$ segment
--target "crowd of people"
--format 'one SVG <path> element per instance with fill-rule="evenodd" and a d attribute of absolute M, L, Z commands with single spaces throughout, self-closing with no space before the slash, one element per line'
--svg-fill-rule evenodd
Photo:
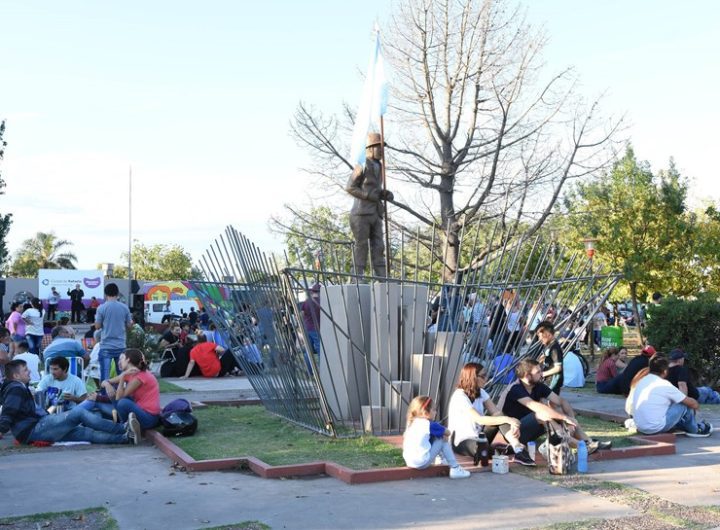
<path fill-rule="evenodd" d="M 435 422 L 435 408 L 430 396 L 417 396 L 409 405 L 406 431 L 403 443 L 403 454 L 408 467 L 424 468 L 436 463 L 448 463 L 451 479 L 468 477 L 457 464 L 456 454 L 476 457 L 480 449 L 499 437 L 506 445 L 506 452 L 516 462 L 523 465 L 535 465 L 527 450 L 527 444 L 545 435 L 549 425 L 563 424 L 572 435 L 573 444 L 583 440 L 589 454 L 611 447 L 611 442 L 591 439 L 581 427 L 569 402 L 559 395 L 563 384 L 563 351 L 552 321 L 537 322 L 533 338 L 541 347 L 539 355 L 527 357 L 515 365 L 513 372 L 501 372 L 502 378 L 497 381 L 507 385 L 497 406 L 483 388 L 490 372 L 499 372 L 496 362 L 500 356 L 496 356 L 488 366 L 474 362 L 467 363 L 461 370 L 456 390 L 451 395 L 448 407 L 447 428 Z M 638 355 L 628 359 L 627 348 L 608 348 L 603 351 L 596 378 L 597 392 L 627 395 L 626 410 L 631 419 L 625 424 L 643 434 L 674 432 L 693 437 L 706 437 L 712 434 L 714 426 L 698 417 L 699 405 L 705 403 L 720 403 L 720 393 L 707 386 L 696 386 L 685 362 L 689 355 L 677 347 L 664 356 L 647 344 Z M 547 441 L 537 449 L 547 457 Z"/>
<path fill-rule="evenodd" d="M 542 321 L 537 324 L 535 332 L 537 341 L 542 346 L 538 359 L 526 358 L 518 363 L 498 403 L 493 402 L 488 393 L 484 390 L 490 368 L 475 362 L 466 363 L 461 370 L 456 389 L 451 395 L 448 407 L 448 428 L 436 423 L 434 405 L 429 396 L 417 396 L 409 405 L 406 430 L 403 441 L 403 455 L 408 466 L 416 468 L 424 468 L 438 462 L 450 464 L 450 478 L 464 478 L 470 475 L 458 465 L 455 454 L 474 457 L 476 464 L 478 451 L 500 438 L 506 453 L 515 463 L 532 467 L 536 463 L 528 451 L 528 443 L 534 442 L 546 434 L 549 425 L 557 428 L 562 423 L 572 436 L 572 445 L 583 440 L 589 454 L 612 447 L 611 442 L 591 439 L 582 428 L 570 403 L 559 394 L 562 383 L 562 350 L 556 338 L 554 326 L 551 321 Z M 545 457 L 548 453 L 547 440 L 538 449 Z"/>
<path fill-rule="evenodd" d="M 13 307 L 6 328 L 0 328 L 0 363 L 2 367 L 0 393 L 0 438 L 10 431 L 19 443 L 45 444 L 58 442 L 123 443 L 140 443 L 143 429 L 154 428 L 160 421 L 160 401 L 158 384 L 141 351 L 127 348 L 127 332 L 133 324 L 128 307 L 118 301 L 119 291 L 116 284 L 110 283 L 104 287 L 105 302 L 98 307 L 92 330 L 95 342 L 90 353 L 75 337 L 74 328 L 59 322 L 50 333 L 51 342 L 41 351 L 41 341 L 31 337 L 36 331 L 32 326 L 37 324 L 42 331 L 43 309 L 40 299 L 32 299 L 30 308 Z M 70 370 L 73 363 L 91 373 L 95 367 L 97 391 L 88 394 L 85 382 Z M 42 368 L 47 368 L 47 373 L 41 377 Z M 118 375 L 111 376 L 113 369 Z"/>

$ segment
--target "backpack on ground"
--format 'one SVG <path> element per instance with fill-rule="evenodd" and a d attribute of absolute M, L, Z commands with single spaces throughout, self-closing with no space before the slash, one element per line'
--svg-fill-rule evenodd
<path fill-rule="evenodd" d="M 160 420 L 163 427 L 163 433 L 166 437 L 191 436 L 196 432 L 198 424 L 197 418 L 192 413 L 192 409 L 191 404 L 186 400 L 181 398 L 172 401 L 165 406 L 162 411 Z"/>
<path fill-rule="evenodd" d="M 547 456 L 549 473 L 555 475 L 566 475 L 571 473 L 575 462 L 575 458 L 570 448 L 569 441 L 571 436 L 564 424 L 551 421 L 546 423 L 547 437 Z"/>

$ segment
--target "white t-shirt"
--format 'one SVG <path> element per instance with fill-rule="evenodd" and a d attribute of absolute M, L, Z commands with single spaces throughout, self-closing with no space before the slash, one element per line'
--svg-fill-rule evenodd
<path fill-rule="evenodd" d="M 593 330 L 599 331 L 606 326 L 607 322 L 606 318 L 603 312 L 598 311 L 593 318 Z"/>
<path fill-rule="evenodd" d="M 687 397 L 668 381 L 654 374 L 648 374 L 639 381 L 633 392 L 632 407 L 633 415 L 638 431 L 647 434 L 653 434 L 661 432 L 665 427 L 667 411 L 672 404 L 681 402 Z"/>
<path fill-rule="evenodd" d="M 44 336 L 43 315 L 39 310 L 33 308 L 29 308 L 23 312 L 22 317 L 29 320 L 29 323 L 26 324 L 26 334 L 37 336 Z"/>
<path fill-rule="evenodd" d="M 403 457 L 408 467 L 419 468 L 427 464 L 428 460 L 428 455 L 431 448 L 430 439 L 430 420 L 423 418 L 415 418 L 405 432 L 403 438 Z"/>
<path fill-rule="evenodd" d="M 585 379 L 583 371 L 583 367 L 579 359 L 576 354 L 572 352 L 568 352 L 563 359 L 563 386 L 567 387 L 576 388 L 584 387 L 585 383 Z"/>
<path fill-rule="evenodd" d="M 18 354 L 13 357 L 13 360 L 21 360 L 25 361 L 30 371 L 30 382 L 35 383 L 39 382 L 41 378 L 40 376 L 39 369 L 40 363 L 39 356 L 35 354 L 28 352 Z"/>
<path fill-rule="evenodd" d="M 480 389 L 480 396 L 471 403 L 469 398 L 462 389 L 456 389 L 451 396 L 448 409 L 448 430 L 455 433 L 454 441 L 456 445 L 465 440 L 478 437 L 483 427 L 473 421 L 470 409 L 473 409 L 481 415 L 485 415 L 484 404 L 490 397 L 484 389 Z"/>

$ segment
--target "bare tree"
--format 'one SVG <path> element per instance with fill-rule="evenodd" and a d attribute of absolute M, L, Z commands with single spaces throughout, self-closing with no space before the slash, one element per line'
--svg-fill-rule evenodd
<path fill-rule="evenodd" d="M 501 241 L 534 234 L 549 216 L 566 183 L 606 167 L 612 156 L 610 147 L 621 123 L 597 120 L 598 100 L 587 105 L 575 94 L 576 80 L 570 69 L 548 75 L 540 57 L 546 38 L 527 24 L 520 9 L 500 0 L 402 0 L 384 34 L 386 60 L 393 67 L 390 106 L 386 119 L 387 173 L 402 191 L 393 203 L 412 224 L 439 225 L 443 233 L 444 278 L 451 281 L 459 264 L 459 234 L 479 223 L 499 223 Z M 293 135 L 313 153 L 314 165 L 310 172 L 343 186 L 352 167 L 345 153 L 354 114 L 348 105 L 340 116 L 327 117 L 301 102 L 292 125 Z M 408 226 L 408 236 L 415 232 Z"/>

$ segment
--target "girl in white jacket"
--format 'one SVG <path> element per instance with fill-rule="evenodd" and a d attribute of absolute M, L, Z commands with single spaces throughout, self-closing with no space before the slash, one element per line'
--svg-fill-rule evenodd
<path fill-rule="evenodd" d="M 418 396 L 411 401 L 407 416 L 407 424 L 403 439 L 403 457 L 408 467 L 423 469 L 429 467 L 438 455 L 441 455 L 450 467 L 449 477 L 453 479 L 470 477 L 470 472 L 459 466 L 456 460 L 451 447 L 447 439 L 451 433 L 435 420 L 436 411 L 431 398 L 427 396 Z"/>

